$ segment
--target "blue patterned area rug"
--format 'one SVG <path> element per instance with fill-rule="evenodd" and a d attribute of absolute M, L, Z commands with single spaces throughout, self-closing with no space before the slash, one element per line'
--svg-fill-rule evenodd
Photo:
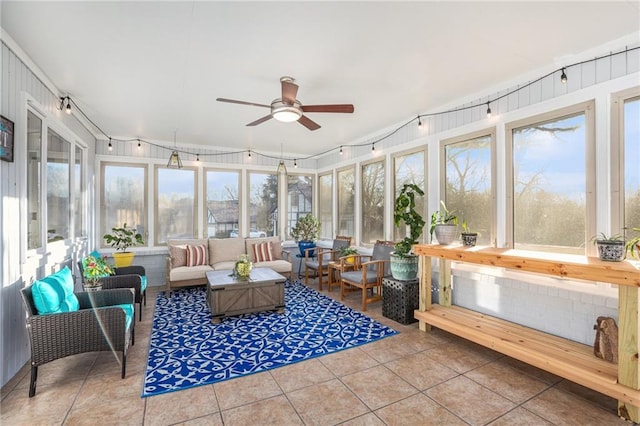
<path fill-rule="evenodd" d="M 206 292 L 204 288 L 185 289 L 173 291 L 169 299 L 164 292 L 158 293 L 154 315 L 147 365 L 142 396 L 145 397 L 218 382 L 275 368 L 361 345 L 396 334 L 396 331 L 298 282 L 291 284 L 287 281 L 285 285 L 285 313 L 266 312 L 257 314 L 247 314 L 223 319 L 220 324 L 212 324 L 210 311 L 206 304 Z"/>

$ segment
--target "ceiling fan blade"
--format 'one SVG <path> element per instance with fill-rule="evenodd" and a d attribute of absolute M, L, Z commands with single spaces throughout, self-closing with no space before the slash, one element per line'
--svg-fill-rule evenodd
<path fill-rule="evenodd" d="M 299 86 L 292 82 L 287 80 L 281 80 L 282 94 L 282 100 L 288 104 L 292 105 L 296 99 L 298 88 Z"/>
<path fill-rule="evenodd" d="M 318 112 L 341 113 L 354 113 L 354 106 L 351 104 L 334 104 L 332 105 L 305 105 L 300 108 L 305 112 Z"/>
<path fill-rule="evenodd" d="M 264 122 L 272 118 L 271 114 L 268 115 L 263 117 L 248 124 L 245 126 L 255 126 Z"/>
<path fill-rule="evenodd" d="M 221 98 L 217 98 L 216 100 L 220 102 L 232 103 L 237 104 L 254 106 L 270 108 L 270 105 L 260 104 L 249 102 L 236 100 Z"/>
<path fill-rule="evenodd" d="M 321 126 L 315 122 L 304 115 L 302 115 L 298 120 L 298 122 L 312 131 L 319 129 Z"/>

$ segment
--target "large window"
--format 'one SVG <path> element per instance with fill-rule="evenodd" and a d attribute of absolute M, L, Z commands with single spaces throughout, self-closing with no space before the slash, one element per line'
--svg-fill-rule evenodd
<path fill-rule="evenodd" d="M 384 239 L 384 204 L 385 182 L 385 173 L 384 160 L 362 165 L 361 194 L 362 210 L 361 233 L 361 240 L 363 244 L 374 244 L 376 240 L 380 240 Z"/>
<path fill-rule="evenodd" d="M 347 169 L 339 170 L 337 174 L 338 196 L 338 224 L 337 235 L 349 236 L 354 237 L 355 225 L 355 175 L 353 167 Z"/>
<path fill-rule="evenodd" d="M 239 233 L 240 205 L 239 180 L 240 176 L 239 172 L 235 171 L 210 170 L 206 172 L 206 178 L 205 182 L 207 199 L 206 204 L 207 230 L 207 236 L 219 238 L 238 237 Z"/>
<path fill-rule="evenodd" d="M 87 236 L 85 220 L 85 181 L 84 175 L 85 171 L 83 166 L 84 162 L 83 155 L 85 151 L 76 145 L 75 151 L 74 172 L 74 234 L 75 238 Z"/>
<path fill-rule="evenodd" d="M 329 239 L 333 239 L 333 175 L 330 173 L 319 176 L 319 194 L 318 198 L 319 208 L 319 220 L 321 224 L 321 230 L 320 234 L 321 238 Z"/>
<path fill-rule="evenodd" d="M 624 121 L 624 146 L 623 150 L 624 154 L 624 225 L 627 229 L 627 238 L 632 238 L 638 235 L 630 228 L 640 228 L 640 97 L 636 97 L 631 99 L 627 99 L 624 103 L 623 117 Z"/>
<path fill-rule="evenodd" d="M 29 251 L 43 247 L 42 234 L 42 217 L 41 198 L 42 194 L 41 179 L 42 140 L 43 124 L 42 119 L 28 109 L 27 118 L 27 214 L 27 247 Z"/>
<path fill-rule="evenodd" d="M 584 254 L 587 241 L 594 233 L 594 183 L 593 104 L 587 103 L 570 108 L 536 117 L 509 127 L 507 133 L 511 140 L 507 147 L 510 152 L 512 164 L 509 171 L 512 218 L 513 247 L 523 249 Z"/>
<path fill-rule="evenodd" d="M 291 230 L 300 218 L 313 213 L 313 190 L 313 177 L 310 175 L 287 175 L 287 214 L 288 216 L 286 234 L 287 238 L 291 238 Z"/>
<path fill-rule="evenodd" d="M 249 172 L 249 194 L 250 198 L 249 211 L 249 218 L 250 230 L 245 234 L 252 237 L 273 236 L 278 235 L 278 176 L 274 173 L 269 173 Z"/>
<path fill-rule="evenodd" d="M 47 186 L 47 241 L 50 242 L 67 239 L 71 237 L 70 220 L 70 154 L 71 144 L 49 128 L 48 130 L 47 149 L 47 166 L 46 170 Z"/>
<path fill-rule="evenodd" d="M 192 238 L 197 236 L 196 217 L 196 170 L 189 169 L 157 168 L 156 191 L 156 244 L 165 244 L 169 238 Z"/>
<path fill-rule="evenodd" d="M 425 178 L 425 151 L 421 150 L 410 153 L 405 153 L 394 156 L 393 160 L 394 166 L 394 190 L 393 199 L 395 200 L 403 185 L 408 183 L 415 184 L 425 192 L 425 196 L 416 200 L 416 210 L 428 221 L 426 213 L 426 196 L 427 190 Z M 394 240 L 398 241 L 405 237 L 408 231 L 406 226 L 403 222 L 400 226 L 394 228 Z"/>
<path fill-rule="evenodd" d="M 461 224 L 465 222 L 471 232 L 478 232 L 478 244 L 492 245 L 493 224 L 492 168 L 493 134 L 482 134 L 478 135 L 470 135 L 442 142 L 443 153 L 441 157 L 444 161 L 443 198 L 448 209 L 456 213 Z"/>
<path fill-rule="evenodd" d="M 103 181 L 101 199 L 101 235 L 111 232 L 111 228 L 123 226 L 126 222 L 128 227 L 133 227 L 147 239 L 148 238 L 146 220 L 148 208 L 147 203 L 147 166 L 107 163 L 102 163 L 102 177 Z M 101 247 L 106 247 L 104 240 L 100 238 Z"/>

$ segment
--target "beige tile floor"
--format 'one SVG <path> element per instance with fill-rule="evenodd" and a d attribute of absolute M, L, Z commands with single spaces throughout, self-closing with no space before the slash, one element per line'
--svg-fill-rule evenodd
<path fill-rule="evenodd" d="M 420 332 L 415 324 L 405 326 L 382 316 L 381 302 L 371 305 L 367 314 L 399 331 L 398 335 L 366 345 L 273 370 L 215 384 L 147 398 L 140 398 L 155 297 L 162 288 L 149 289 L 148 305 L 143 311 L 143 321 L 136 324 L 136 343 L 128 355 L 126 379 L 120 379 L 120 367 L 110 352 L 83 354 L 52 362 L 40 368 L 37 395 L 28 399 L 29 367 L 25 366 L 1 391 L 1 425 L 65 424 L 118 425 L 336 425 L 603 425 L 628 424 L 617 417 L 614 400 L 442 331 Z M 352 292 L 344 303 L 359 309 L 360 297 Z M 339 300 L 339 291 L 335 289 L 330 295 Z M 309 284 L 317 289 L 316 281 Z"/>

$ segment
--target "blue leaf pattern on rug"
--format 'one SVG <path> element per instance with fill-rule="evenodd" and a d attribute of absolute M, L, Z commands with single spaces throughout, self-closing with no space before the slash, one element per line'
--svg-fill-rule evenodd
<path fill-rule="evenodd" d="M 202 288 L 174 290 L 168 299 L 163 291 L 157 297 L 142 397 L 150 396 L 213 383 L 263 371 L 361 345 L 396 334 L 396 331 L 298 282 L 291 284 L 287 281 L 285 285 L 285 314 L 267 312 L 224 318 L 220 324 L 212 324 L 210 311 L 206 304 L 206 290 Z"/>

